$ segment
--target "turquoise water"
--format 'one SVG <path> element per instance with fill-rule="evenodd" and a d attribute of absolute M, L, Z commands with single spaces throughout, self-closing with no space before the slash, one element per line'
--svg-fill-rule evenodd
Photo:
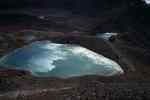
<path fill-rule="evenodd" d="M 9 54 L 5 56 L 0 59 L 0 65 L 6 67 L 17 69 L 26 70 L 30 71 L 35 76 L 43 77 L 47 76 L 60 77 L 64 78 L 76 76 L 90 75 L 94 75 L 111 76 L 118 74 L 123 74 L 123 70 L 121 68 L 116 62 L 109 59 L 103 56 L 83 47 L 75 45 L 53 43 L 49 41 L 36 41 L 38 42 L 34 42 L 29 45 L 25 46 L 22 48 L 17 49 Z"/>

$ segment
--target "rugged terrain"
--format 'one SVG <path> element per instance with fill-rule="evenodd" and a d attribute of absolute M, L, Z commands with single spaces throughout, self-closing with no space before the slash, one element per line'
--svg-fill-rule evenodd
<path fill-rule="evenodd" d="M 16 49 L 28 44 L 34 41 L 39 40 L 49 40 L 54 42 L 63 43 L 77 44 L 85 47 L 105 56 L 114 60 L 119 63 L 124 70 L 125 74 L 117 76 L 111 77 L 93 76 L 89 76 L 75 77 L 67 79 L 62 79 L 53 77 L 41 78 L 31 76 L 29 72 L 19 71 L 10 69 L 6 69 L 1 66 L 0 77 L 0 100 L 51 100 L 49 99 L 56 100 L 150 100 L 150 61 L 149 63 L 150 56 L 149 49 L 150 45 L 149 38 L 149 31 L 149 6 L 146 5 L 139 0 L 135 0 L 123 2 L 123 0 L 116 0 L 119 2 L 111 5 L 111 1 L 107 0 L 105 2 L 94 0 L 98 5 L 96 6 L 95 10 L 91 9 L 87 9 L 89 3 L 83 7 L 81 6 L 86 2 L 80 2 L 77 0 L 78 2 L 67 2 L 69 6 L 70 3 L 74 5 L 72 9 L 66 6 L 68 10 L 57 9 L 39 8 L 35 8 L 31 10 L 31 8 L 26 9 L 24 8 L 17 10 L 16 9 L 12 10 L 4 10 L 6 6 L 2 7 L 0 14 L 0 55 L 1 57 Z M 100 38 L 96 36 L 96 33 L 102 33 L 105 32 L 116 32 L 119 34 L 115 37 L 113 37 L 109 40 L 105 40 Z M 103 4 L 109 4 L 109 6 L 104 7 Z M 78 3 L 82 5 L 75 7 Z M 62 5 L 57 5 L 63 8 L 65 7 Z M 33 0 L 32 4 L 36 5 Z M 83 11 L 79 11 L 84 7 Z M 90 14 L 86 12 L 90 10 Z M 5 3 L 4 0 L 1 4 Z M 94 10 L 94 14 L 92 13 Z"/>
<path fill-rule="evenodd" d="M 97 36 L 85 35 L 66 35 L 62 32 L 58 33 L 53 33 L 55 32 L 49 33 L 41 31 L 30 30 L 32 29 L 28 30 L 22 31 L 21 32 L 3 33 L 2 37 L 1 48 L 1 56 L 2 56 L 15 49 L 36 40 L 50 40 L 54 42 L 63 43 L 79 44 L 94 51 L 112 59 L 118 62 L 124 70 L 126 74 L 119 76 L 109 77 L 109 78 L 97 76 L 90 76 L 78 77 L 67 79 L 51 78 L 53 77 L 45 78 L 39 78 L 30 76 L 30 73 L 17 71 L 2 69 L 1 74 L 1 82 L 0 80 L 1 93 L 0 98 L 3 100 L 33 100 L 37 99 L 41 100 L 48 100 L 52 98 L 55 100 L 67 100 L 65 99 L 72 100 L 87 100 L 85 99 L 92 100 L 96 100 L 101 99 L 108 100 L 106 99 L 118 100 L 123 99 L 132 100 L 137 99 L 141 100 L 144 99 L 149 100 L 149 93 L 150 89 L 149 83 L 150 77 L 149 79 L 150 70 L 149 65 L 150 65 L 148 60 L 149 56 L 146 49 L 140 48 L 129 43 L 118 38 L 114 42 L 104 40 L 96 37 Z M 31 41 L 26 41 L 25 35 L 30 34 L 34 34 L 36 38 Z"/>

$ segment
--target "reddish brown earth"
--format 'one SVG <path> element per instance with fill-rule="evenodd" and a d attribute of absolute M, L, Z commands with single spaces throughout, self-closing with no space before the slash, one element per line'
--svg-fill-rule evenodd
<path fill-rule="evenodd" d="M 31 73 L 27 71 L 20 70 L 10 69 L 3 69 L 1 70 L 0 71 L 0 75 L 1 77 L 14 76 L 27 76 L 25 75 L 30 76 L 31 74 Z"/>

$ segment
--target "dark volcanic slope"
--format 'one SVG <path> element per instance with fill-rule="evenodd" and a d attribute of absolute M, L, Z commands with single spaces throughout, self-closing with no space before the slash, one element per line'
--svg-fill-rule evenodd
<path fill-rule="evenodd" d="M 30 7 L 28 6 L 37 7 L 45 7 L 43 6 L 50 7 L 68 8 L 72 9 L 70 8 L 86 8 L 91 7 L 88 9 L 96 7 L 99 8 L 105 8 L 103 7 L 107 8 L 107 6 L 110 7 L 115 6 L 121 4 L 132 4 L 130 3 L 134 4 L 132 3 L 143 2 L 140 0 L 125 0 L 127 1 L 121 0 L 60 0 L 62 1 L 58 0 L 41 0 L 43 1 L 39 0 L 21 0 L 23 1 L 17 0 L 2 0 L 0 1 L 1 7 L 2 8 L 8 8 L 23 7 Z"/>
<path fill-rule="evenodd" d="M 20 0 L 3 0 L 1 1 L 0 2 L 0 6 L 2 11 L 0 11 L 0 14 L 4 14 L 2 12 L 8 13 L 7 12 L 9 11 L 10 13 L 13 7 L 15 9 L 11 12 L 13 13 L 14 10 L 19 11 L 17 10 L 23 9 L 18 13 L 23 12 L 21 13 L 28 12 L 28 13 L 30 16 L 37 15 L 33 12 L 31 11 L 34 9 L 38 9 L 40 13 L 41 12 L 45 12 L 44 16 L 46 16 L 50 15 L 51 11 L 47 11 L 52 8 L 55 9 L 61 9 L 65 11 L 69 12 L 74 15 L 79 15 L 79 16 L 83 15 L 88 16 L 95 16 L 99 17 L 100 21 L 98 23 L 100 24 L 96 24 L 92 31 L 104 32 L 108 31 L 115 32 L 147 32 L 147 34 L 150 30 L 149 29 L 150 22 L 149 17 L 150 16 L 149 14 L 150 8 L 141 0 L 94 0 L 47 0 Z M 55 10 L 52 12 L 59 12 L 61 11 Z M 0 17 L 2 21 L 4 19 Z M 16 10 L 15 7 L 18 7 Z M 62 13 L 66 13 L 64 12 L 62 11 Z M 28 20 L 30 19 L 25 19 Z M 3 11 L 2 9 L 3 7 Z"/>

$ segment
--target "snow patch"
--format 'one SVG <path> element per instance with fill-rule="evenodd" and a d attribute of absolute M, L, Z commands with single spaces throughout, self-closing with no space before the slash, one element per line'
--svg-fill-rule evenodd
<path fill-rule="evenodd" d="M 144 0 L 146 4 L 150 4 L 150 0 Z"/>
<path fill-rule="evenodd" d="M 105 39 L 106 40 L 110 40 L 108 39 L 112 36 L 117 36 L 119 34 L 117 33 L 105 32 L 107 33 L 99 33 L 95 34 L 97 35 L 97 37 Z"/>

